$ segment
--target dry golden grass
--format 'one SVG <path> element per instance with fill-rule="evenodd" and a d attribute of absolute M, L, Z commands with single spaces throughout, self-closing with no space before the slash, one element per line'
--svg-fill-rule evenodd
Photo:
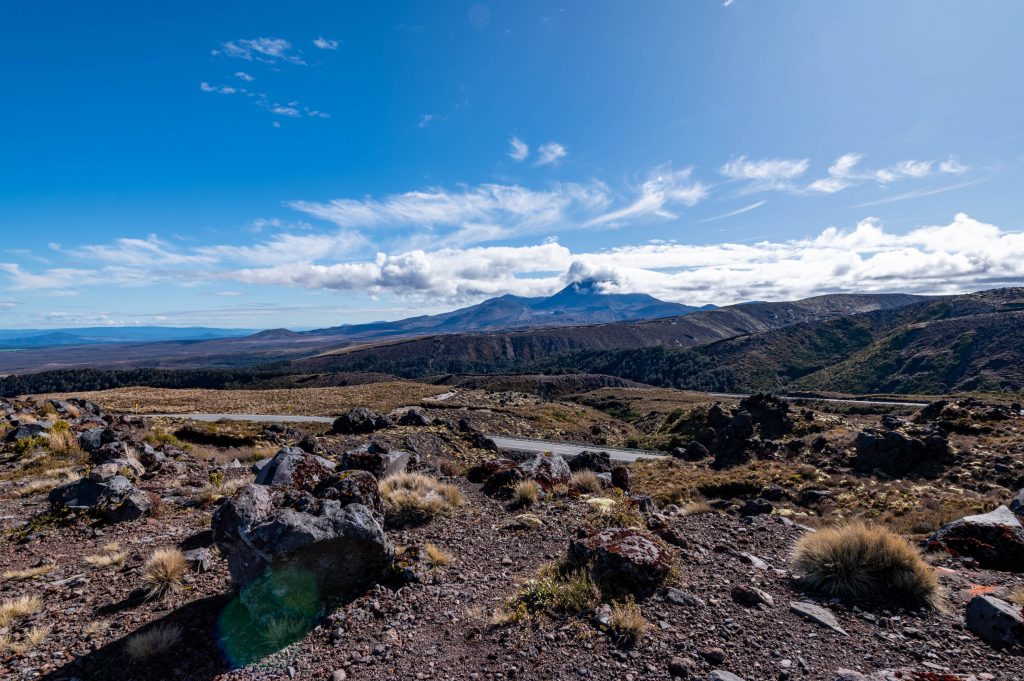
<path fill-rule="evenodd" d="M 110 622 L 103 620 L 95 620 L 90 622 L 83 627 L 83 632 L 87 637 L 92 638 L 100 637 L 108 631 L 110 627 Z"/>
<path fill-rule="evenodd" d="M 35 648 L 45 640 L 52 630 L 51 626 L 34 626 L 25 632 L 21 641 L 16 641 L 9 635 L 0 636 L 0 653 L 12 653 L 16 655 L 23 655 Z"/>
<path fill-rule="evenodd" d="M 627 645 L 634 645 L 649 630 L 650 626 L 642 614 L 641 610 L 632 598 L 628 598 L 626 601 L 614 603 L 612 607 L 612 614 L 609 625 L 610 633 L 621 643 Z"/>
<path fill-rule="evenodd" d="M 23 596 L 11 598 L 0 603 L 0 627 L 6 627 L 19 620 L 29 616 L 40 610 L 42 606 L 42 601 L 38 596 L 32 595 L 23 595 Z"/>
<path fill-rule="evenodd" d="M 1019 586 L 1012 591 L 1008 597 L 1009 601 L 1017 605 L 1024 607 L 1024 586 Z"/>
<path fill-rule="evenodd" d="M 48 449 L 52 452 L 59 455 L 73 455 L 81 452 L 76 434 L 62 421 L 58 421 L 50 431 L 45 436 L 48 442 Z M 59 424 L 64 424 L 65 428 L 58 428 Z"/>
<path fill-rule="evenodd" d="M 838 597 L 860 602 L 881 602 L 895 598 L 937 607 L 940 600 L 939 584 L 932 568 L 926 563 L 917 549 L 901 536 L 882 526 L 858 522 L 823 529 L 800 538 L 793 552 L 792 561 L 794 571 L 801 576 L 803 584 L 811 590 L 832 597 Z"/>
<path fill-rule="evenodd" d="M 699 500 L 695 500 L 685 503 L 681 509 L 682 515 L 695 515 L 714 512 L 714 510 L 708 501 Z"/>
<path fill-rule="evenodd" d="M 434 544 L 429 543 L 425 545 L 425 555 L 429 563 L 433 566 L 437 567 L 450 564 L 454 560 L 453 556 Z"/>
<path fill-rule="evenodd" d="M 103 546 L 103 552 L 99 554 L 88 555 L 83 558 L 84 562 L 92 567 L 101 568 L 105 568 L 123 565 L 129 554 L 127 551 L 123 551 L 118 543 L 113 542 Z"/>
<path fill-rule="evenodd" d="M 47 564 L 18 570 L 8 570 L 3 573 L 3 579 L 14 581 L 22 581 L 34 579 L 50 573 L 56 568 L 56 564 Z"/>
<path fill-rule="evenodd" d="M 165 389 L 161 388 L 135 387 L 81 393 L 43 396 L 61 399 L 71 396 L 81 397 L 96 402 L 106 409 L 118 412 L 184 414 L 196 412 L 238 414 L 243 413 L 335 416 L 355 407 L 363 406 L 379 411 L 390 411 L 399 407 L 418 404 L 422 400 L 445 391 L 437 386 L 409 381 L 389 381 L 369 384 L 337 387 L 256 390 Z"/>
<path fill-rule="evenodd" d="M 195 504 L 201 507 L 207 507 L 211 506 L 221 499 L 233 496 L 236 492 L 250 484 L 252 480 L 248 478 L 233 478 L 218 484 L 214 482 L 210 482 L 195 491 L 192 495 L 192 499 Z"/>
<path fill-rule="evenodd" d="M 518 592 L 505 606 L 505 611 L 517 620 L 522 613 L 575 614 L 591 609 L 597 605 L 600 599 L 600 592 L 586 570 L 565 571 L 561 565 L 554 563 L 542 565 L 538 572 L 538 576 L 523 583 Z"/>
<path fill-rule="evenodd" d="M 188 569 L 186 561 L 181 551 L 176 548 L 162 548 L 153 552 L 142 568 L 144 586 L 149 598 L 158 598 L 180 589 L 182 580 Z"/>
<path fill-rule="evenodd" d="M 599 493 L 602 488 L 601 480 L 595 472 L 591 471 L 578 471 L 572 475 L 571 484 L 579 493 L 594 494 Z"/>
<path fill-rule="evenodd" d="M 418 473 L 403 473 L 384 478 L 379 484 L 379 490 L 386 507 L 388 514 L 396 518 L 412 521 L 425 520 L 451 509 L 459 507 L 463 502 L 462 494 L 456 485 L 442 483 L 433 477 Z"/>
<path fill-rule="evenodd" d="M 181 628 L 171 625 L 157 625 L 128 639 L 126 643 L 126 650 L 133 661 L 142 661 L 159 655 L 168 651 L 178 644 L 181 639 Z"/>
<path fill-rule="evenodd" d="M 541 491 L 539 486 L 535 481 L 529 480 L 519 481 L 513 488 L 512 493 L 512 501 L 515 506 L 524 508 L 534 506 L 539 500 Z"/>

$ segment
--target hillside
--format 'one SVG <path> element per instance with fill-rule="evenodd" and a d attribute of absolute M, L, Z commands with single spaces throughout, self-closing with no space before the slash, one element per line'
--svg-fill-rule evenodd
<path fill-rule="evenodd" d="M 567 353 L 583 351 L 633 350 L 650 347 L 687 348 L 728 338 L 773 330 L 800 323 L 825 320 L 869 311 L 894 309 L 920 301 L 921 297 L 900 294 L 842 295 L 821 296 L 793 302 L 743 304 L 650 321 L 538 329 L 503 333 L 438 335 L 422 338 L 340 348 L 293 362 L 293 369 L 303 371 L 382 371 L 398 375 L 415 376 L 445 373 L 480 373 L 519 369 Z"/>

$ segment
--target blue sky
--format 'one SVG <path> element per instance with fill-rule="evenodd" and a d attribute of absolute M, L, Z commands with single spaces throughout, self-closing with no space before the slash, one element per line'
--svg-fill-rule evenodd
<path fill-rule="evenodd" d="M 764 0 L 613 2 L 279 2 L 78 3 L 37 1 L 0 4 L 1 89 L 6 103 L 0 145 L 0 309 L 3 327 L 150 324 L 307 328 L 441 311 L 503 293 L 544 295 L 579 277 L 600 277 L 608 291 L 639 291 L 690 304 L 786 299 L 836 291 L 956 292 L 1024 283 L 1024 88 L 1024 5 L 1018 2 L 768 2 Z"/>

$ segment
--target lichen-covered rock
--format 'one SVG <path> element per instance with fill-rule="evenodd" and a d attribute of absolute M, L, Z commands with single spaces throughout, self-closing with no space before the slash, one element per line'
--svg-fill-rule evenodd
<path fill-rule="evenodd" d="M 394 550 L 381 525 L 370 509 L 359 503 L 343 504 L 340 500 L 318 498 L 299 490 L 250 485 L 220 506 L 214 514 L 212 522 L 214 541 L 227 560 L 232 581 L 236 587 L 244 587 L 269 574 L 306 575 L 315 582 L 317 595 L 320 599 L 345 595 L 382 577 L 393 561 Z M 260 617 L 265 604 L 243 588 L 242 600 L 254 617 Z"/>
<path fill-rule="evenodd" d="M 30 423 L 19 426 L 8 433 L 5 438 L 6 442 L 11 443 L 46 435 L 48 429 L 44 426 L 38 423 Z"/>
<path fill-rule="evenodd" d="M 84 511 L 94 516 L 113 523 L 135 520 L 151 514 L 155 505 L 149 494 L 138 489 L 123 475 L 115 475 L 104 482 L 86 478 L 53 489 L 47 498 L 52 508 L 61 510 Z"/>
<path fill-rule="evenodd" d="M 334 472 L 335 464 L 325 459 L 308 453 L 296 447 L 286 447 L 279 450 L 269 462 L 261 468 L 255 479 L 255 483 L 261 485 L 287 486 L 311 491 L 323 480 L 330 476 Z"/>
<path fill-rule="evenodd" d="M 559 455 L 544 453 L 536 456 L 531 459 L 520 464 L 519 467 L 526 479 L 534 480 L 543 490 L 550 490 L 557 485 L 564 485 L 570 482 L 572 472 L 565 460 Z"/>
<path fill-rule="evenodd" d="M 587 566 L 596 580 L 633 591 L 643 591 L 661 585 L 671 569 L 671 555 L 665 547 L 636 530 L 628 528 L 609 528 L 590 532 L 571 542 L 568 557 L 571 562 Z"/>
<path fill-rule="evenodd" d="M 398 450 L 391 450 L 373 443 L 372 444 L 358 449 L 345 452 L 342 462 L 342 468 L 349 470 L 365 470 L 379 479 L 389 476 L 398 474 L 406 470 L 411 458 L 409 452 Z"/>
<path fill-rule="evenodd" d="M 332 431 L 337 434 L 351 435 L 356 434 L 366 434 L 393 426 L 391 420 L 386 416 L 372 411 L 364 407 L 357 407 L 338 417 L 333 423 Z"/>
<path fill-rule="evenodd" d="M 399 418 L 397 423 L 404 426 L 423 427 L 428 426 L 433 424 L 433 419 L 421 409 L 417 408 L 410 408 L 403 413 Z"/>
<path fill-rule="evenodd" d="M 982 567 L 1024 573 L 1024 529 L 1019 518 L 1004 505 L 989 513 L 964 517 L 950 523 L 937 530 L 928 540 L 929 548 L 946 551 L 955 556 L 966 556 L 975 559 Z"/>
<path fill-rule="evenodd" d="M 469 481 L 477 484 L 481 484 L 485 482 L 498 471 L 517 466 L 516 462 L 510 459 L 504 458 L 494 458 L 476 465 L 471 468 L 467 471 L 466 476 Z"/>
<path fill-rule="evenodd" d="M 632 474 L 628 467 L 624 466 L 615 466 L 611 472 L 611 481 L 613 486 L 626 492 L 627 494 L 631 492 L 633 483 Z"/>
<path fill-rule="evenodd" d="M 965 623 L 968 629 L 986 641 L 998 645 L 1010 646 L 1024 643 L 1024 608 L 1016 606 L 989 595 L 978 595 L 971 599 L 965 611 Z"/>

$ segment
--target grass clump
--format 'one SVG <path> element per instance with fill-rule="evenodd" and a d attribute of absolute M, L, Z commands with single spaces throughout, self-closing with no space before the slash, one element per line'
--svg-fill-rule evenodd
<path fill-rule="evenodd" d="M 424 522 L 445 511 L 459 507 L 463 502 L 462 494 L 455 485 L 440 482 L 435 478 L 419 473 L 403 473 L 385 478 L 379 484 L 379 490 L 386 507 L 386 514 L 393 523 L 401 524 Z"/>
<path fill-rule="evenodd" d="M 98 568 L 105 568 L 123 565 L 128 556 L 128 552 L 122 550 L 118 543 L 112 542 L 104 546 L 102 553 L 85 556 L 84 561 L 87 565 Z"/>
<path fill-rule="evenodd" d="M 52 452 L 59 455 L 73 455 L 81 452 L 76 434 L 65 421 L 57 421 L 51 428 L 48 433 L 44 436 L 47 442 L 46 447 Z"/>
<path fill-rule="evenodd" d="M 38 596 L 32 595 L 23 595 L 23 596 L 11 598 L 0 603 L 0 627 L 6 627 L 22 619 L 32 615 L 41 609 L 42 605 L 42 601 Z"/>
<path fill-rule="evenodd" d="M 643 616 L 639 607 L 633 598 L 629 597 L 625 601 L 614 603 L 612 607 L 612 613 L 609 625 L 610 634 L 622 645 L 633 646 L 651 627 Z"/>
<path fill-rule="evenodd" d="M 686 516 L 691 515 L 696 515 L 714 512 L 714 510 L 709 502 L 701 500 L 696 500 L 685 503 L 681 510 L 682 514 Z"/>
<path fill-rule="evenodd" d="M 36 436 L 21 439 L 16 442 L 14 447 L 14 451 L 18 456 L 23 456 L 38 449 L 48 449 L 50 444 L 50 439 L 46 436 Z"/>
<path fill-rule="evenodd" d="M 424 549 L 427 560 L 433 567 L 438 567 L 450 564 L 454 560 L 453 556 L 434 544 L 428 542 Z"/>
<path fill-rule="evenodd" d="M 181 588 L 182 580 L 187 571 L 187 563 L 181 551 L 176 548 L 164 548 L 155 550 L 142 568 L 145 589 L 149 598 L 158 598 L 177 591 Z"/>
<path fill-rule="evenodd" d="M 4 580 L 17 581 L 25 581 L 35 579 L 51 572 L 56 568 L 56 564 L 46 564 L 19 570 L 9 570 L 4 572 L 2 576 Z"/>
<path fill-rule="evenodd" d="M 193 493 L 192 500 L 199 507 L 207 508 L 224 498 L 233 496 L 239 490 L 249 485 L 252 480 L 244 478 L 233 478 L 225 481 L 222 476 L 217 477 L 211 476 L 211 480 Z"/>
<path fill-rule="evenodd" d="M 522 508 L 527 508 L 536 504 L 539 500 L 541 491 L 539 486 L 535 481 L 529 480 L 524 480 L 516 484 L 513 489 L 512 501 L 514 506 Z"/>
<path fill-rule="evenodd" d="M 310 629 L 309 619 L 295 616 L 278 616 L 271 618 L 264 623 L 260 631 L 260 639 L 265 646 L 276 651 L 281 649 L 303 638 Z"/>
<path fill-rule="evenodd" d="M 178 644 L 181 639 L 181 628 L 171 625 L 157 625 L 144 632 L 135 635 L 127 640 L 126 649 L 132 660 L 139 662 L 159 655 L 168 651 Z"/>
<path fill-rule="evenodd" d="M 1019 586 L 1009 595 L 1008 600 L 1016 605 L 1024 607 L 1024 586 Z"/>
<path fill-rule="evenodd" d="M 583 570 L 567 571 L 557 565 L 549 565 L 542 568 L 538 576 L 524 583 L 517 594 L 505 608 L 507 614 L 524 609 L 529 613 L 563 614 L 574 615 L 594 608 L 599 603 L 600 595 L 599 590 L 587 572 Z"/>
<path fill-rule="evenodd" d="M 939 603 L 940 591 L 937 578 L 918 550 L 903 537 L 882 526 L 858 522 L 826 528 L 805 536 L 797 543 L 792 558 L 793 569 L 802 576 L 802 583 L 811 590 L 832 597 L 837 597 L 862 602 L 881 602 L 895 598 L 936 607 Z"/>
<path fill-rule="evenodd" d="M 585 470 L 576 472 L 572 475 L 571 482 L 572 486 L 580 493 L 592 494 L 596 494 L 600 492 L 602 488 L 601 480 L 595 472 Z"/>
<path fill-rule="evenodd" d="M 24 633 L 24 638 L 20 641 L 16 641 L 9 635 L 0 636 L 0 653 L 12 653 L 16 655 L 23 655 L 36 647 L 42 643 L 52 631 L 52 627 L 48 626 L 34 626 Z"/>

